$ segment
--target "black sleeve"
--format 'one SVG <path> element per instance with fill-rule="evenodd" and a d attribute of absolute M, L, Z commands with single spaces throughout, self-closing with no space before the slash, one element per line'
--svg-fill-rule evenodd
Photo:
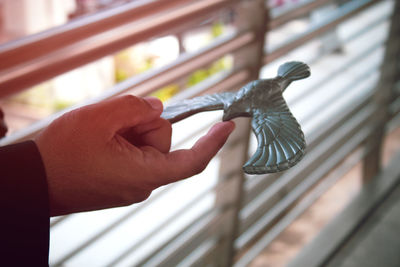
<path fill-rule="evenodd" d="M 48 266 L 49 232 L 49 205 L 47 184 L 45 172 L 42 160 L 36 145 L 33 141 L 27 141 L 19 144 L 6 146 L 0 148 L 0 184 L 1 188 L 0 201 L 0 266 Z"/>

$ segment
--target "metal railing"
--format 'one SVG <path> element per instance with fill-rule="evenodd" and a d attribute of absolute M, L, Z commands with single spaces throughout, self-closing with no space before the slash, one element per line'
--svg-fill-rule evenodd
<path fill-rule="evenodd" d="M 245 118 L 237 121 L 237 129 L 218 157 L 220 172 L 212 174 L 216 183 L 205 186 L 184 204 L 163 217 L 154 229 L 121 245 L 109 242 L 118 230 L 124 227 L 164 197 L 178 189 L 181 184 L 172 184 L 158 191 L 144 203 L 125 208 L 111 214 L 108 224 L 93 227 L 91 233 L 73 242 L 57 255 L 56 247 L 50 255 L 51 265 L 58 266 L 65 264 L 69 266 L 90 260 L 91 255 L 102 253 L 109 243 L 111 253 L 100 265 L 109 266 L 246 266 L 298 216 L 341 176 L 327 174 L 336 167 L 336 173 L 343 173 L 358 162 L 367 159 L 364 176 L 368 179 L 376 174 L 379 168 L 379 151 L 387 126 L 396 123 L 400 111 L 399 60 L 399 29 L 394 20 L 398 7 L 395 1 L 352 0 L 344 1 L 324 0 L 305 0 L 288 7 L 270 9 L 263 0 L 238 1 L 218 0 L 184 1 L 180 0 L 140 0 L 75 20 L 65 25 L 0 46 L 0 97 L 5 97 L 95 60 L 151 38 L 190 31 L 206 21 L 234 14 L 234 32 L 217 38 L 213 43 L 195 52 L 182 54 L 173 62 L 163 67 L 135 76 L 115 85 L 103 94 L 78 105 L 84 105 L 128 92 L 143 96 L 184 77 L 228 54 L 234 57 L 234 67 L 176 95 L 171 102 L 205 93 L 236 89 L 250 80 L 257 79 L 263 71 L 285 59 L 305 60 L 311 67 L 313 74 L 311 81 L 300 85 L 286 96 L 288 104 L 304 129 L 308 146 L 306 156 L 298 165 L 283 173 L 255 177 L 243 175 L 241 167 L 252 150 L 249 121 Z M 268 49 L 270 32 L 284 31 L 283 27 L 294 21 L 302 21 L 308 26 L 303 32 L 294 34 L 277 46 Z M 18 142 L 32 137 L 65 110 L 1 140 L 0 145 Z M 82 220 L 85 215 L 73 215 L 52 219 L 52 235 L 68 230 L 69 226 Z M 343 25 L 352 21 L 362 21 L 362 25 L 346 36 L 340 37 L 338 33 Z M 185 138 L 174 147 L 179 146 L 218 119 L 211 116 L 203 125 L 187 133 Z M 327 5 L 336 5 L 321 21 L 313 22 L 309 16 Z M 323 48 L 326 44 L 323 39 L 328 34 L 336 41 L 325 49 L 310 50 L 308 46 L 317 43 Z M 212 204 L 200 209 L 198 213 L 187 217 L 197 204 L 210 197 Z M 346 49 L 371 34 L 375 37 L 358 49 Z M 192 218 L 168 235 L 168 227 L 178 224 L 183 217 Z M 352 164 L 344 166 L 340 163 L 351 154 Z M 369 13 L 379 14 L 362 19 Z M 301 111 L 304 106 L 311 108 L 305 112 Z"/>

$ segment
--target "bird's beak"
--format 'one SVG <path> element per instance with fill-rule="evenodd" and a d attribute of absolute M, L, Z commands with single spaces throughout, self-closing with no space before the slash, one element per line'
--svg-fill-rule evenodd
<path fill-rule="evenodd" d="M 231 109 L 228 109 L 224 111 L 222 119 L 224 121 L 228 121 L 234 118 L 234 117 L 231 112 Z"/>
<path fill-rule="evenodd" d="M 225 108 L 222 120 L 224 121 L 228 121 L 238 117 L 252 117 L 252 112 L 245 110 L 247 111 L 242 111 L 242 112 L 237 110 L 237 107 L 234 108 L 230 107 L 226 109 Z"/>

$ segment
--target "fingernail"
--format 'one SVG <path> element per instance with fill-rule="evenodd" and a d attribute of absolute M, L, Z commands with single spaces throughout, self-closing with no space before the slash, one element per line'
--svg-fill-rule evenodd
<path fill-rule="evenodd" d="M 157 110 L 161 110 L 163 109 L 163 105 L 161 101 L 158 98 L 154 97 L 146 97 L 145 100 L 150 104 L 152 108 Z"/>
<path fill-rule="evenodd" d="M 232 121 L 227 121 L 225 122 L 228 126 L 229 124 L 229 130 L 232 131 L 234 130 L 236 126 L 234 122 Z"/>
<path fill-rule="evenodd" d="M 222 124 L 225 129 L 225 131 L 230 133 L 234 131 L 232 130 L 234 130 L 236 126 L 234 122 L 232 121 L 227 121 L 223 122 L 220 122 L 221 126 Z"/>

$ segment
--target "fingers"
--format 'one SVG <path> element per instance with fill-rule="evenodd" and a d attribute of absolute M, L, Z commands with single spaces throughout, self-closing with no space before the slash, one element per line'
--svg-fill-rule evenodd
<path fill-rule="evenodd" d="M 172 130 L 170 122 L 162 118 L 158 118 L 148 123 L 138 125 L 130 129 L 126 132 L 121 135 L 126 139 L 132 144 L 138 147 L 145 146 L 151 146 L 155 148 L 159 151 L 163 153 L 168 153 L 170 149 L 171 144 L 171 140 Z"/>
<path fill-rule="evenodd" d="M 147 123 L 159 117 L 162 112 L 163 108 L 161 101 L 155 98 L 141 98 L 130 95 L 127 95 L 118 97 L 85 107 L 88 112 L 87 118 L 86 119 L 92 123 L 94 123 L 100 128 L 108 132 L 112 136 L 121 129 L 126 129 L 142 123 Z"/>
<path fill-rule="evenodd" d="M 166 183 L 177 181 L 194 175 L 199 173 L 205 169 L 211 159 L 212 159 L 225 143 L 228 137 L 233 130 L 235 126 L 231 120 L 226 122 L 222 122 L 214 125 L 206 135 L 199 139 L 191 149 L 179 150 L 167 154 L 166 161 L 165 172 L 168 176 Z"/>

